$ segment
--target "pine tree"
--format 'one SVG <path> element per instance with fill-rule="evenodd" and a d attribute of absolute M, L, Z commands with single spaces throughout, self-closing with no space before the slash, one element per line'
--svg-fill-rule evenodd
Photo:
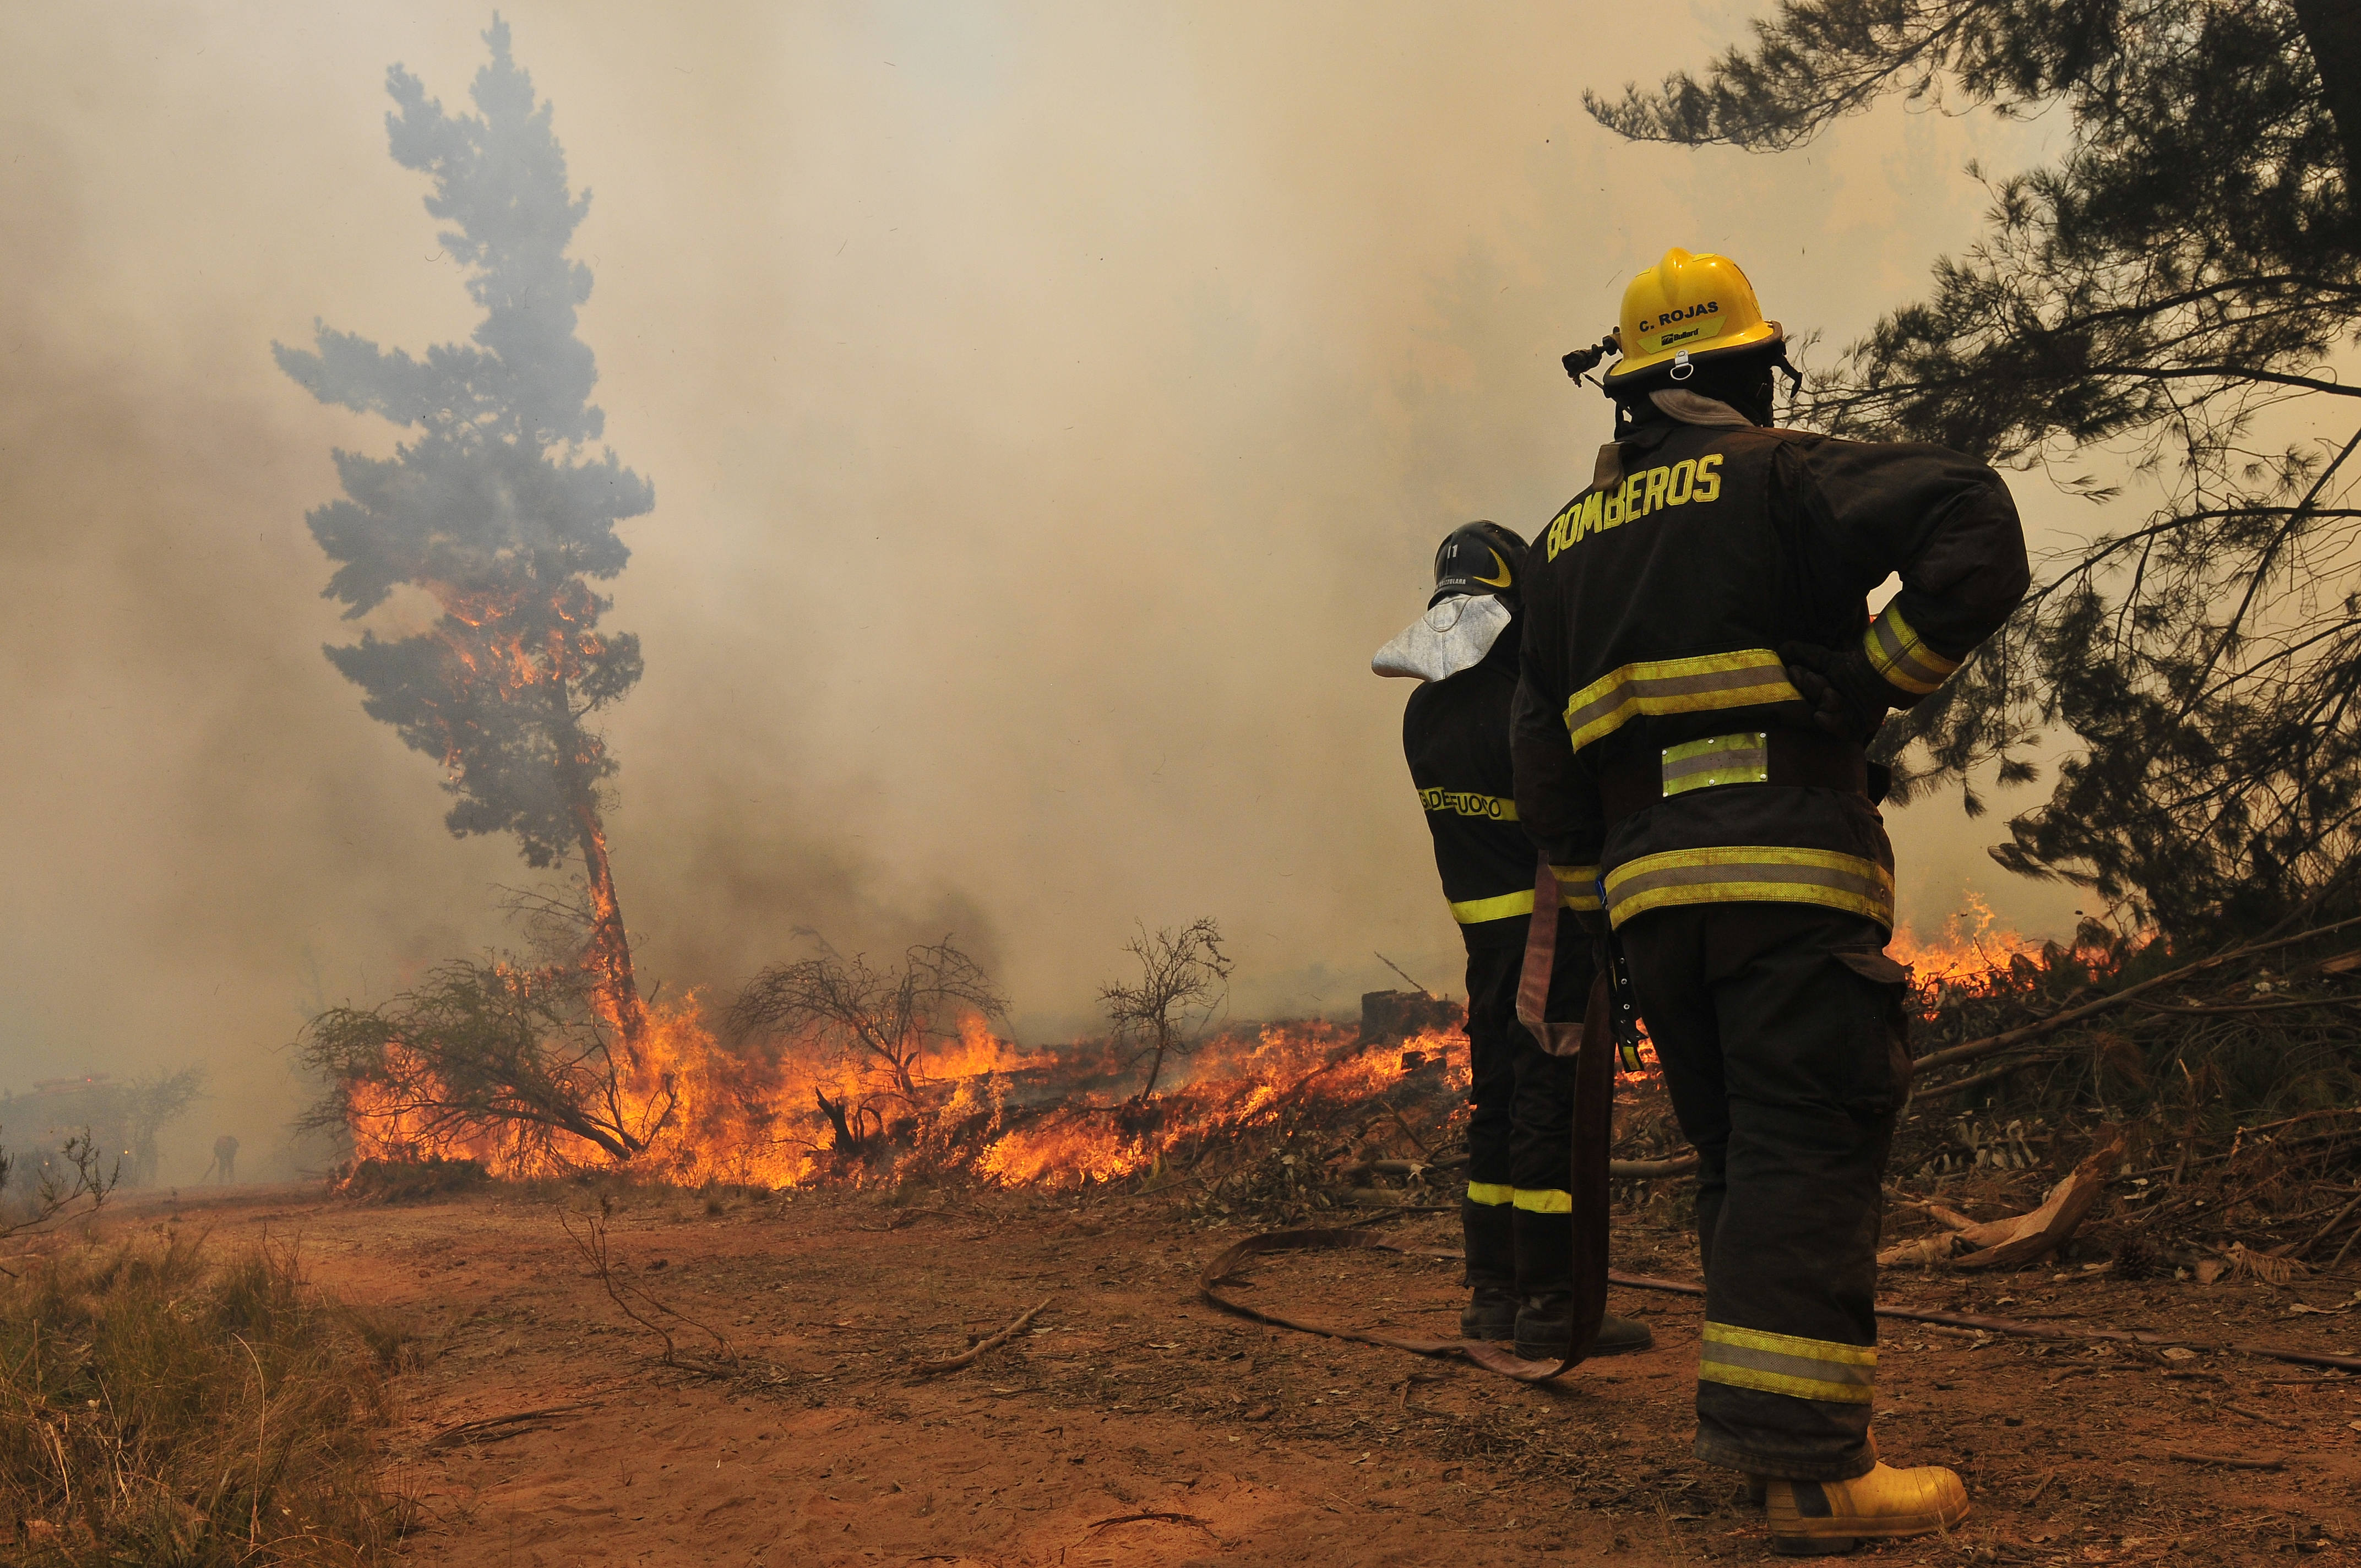
<path fill-rule="evenodd" d="M 2361 8 L 2345 0 L 1789 0 L 1705 71 L 1587 104 L 1604 125 L 1633 138 L 1785 150 L 1887 94 L 2017 115 L 2062 106 L 2072 133 L 2056 163 L 1994 182 L 1986 236 L 1963 257 L 1937 262 L 1930 298 L 1895 312 L 1806 386 L 1795 420 L 1842 434 L 1938 441 L 2004 463 L 2056 468 L 2102 443 L 2130 451 L 2166 494 L 2152 516 L 2048 565 L 2024 609 L 1942 692 L 1889 726 L 1880 748 L 1904 764 L 1905 790 L 1956 778 L 1972 813 L 1968 771 L 1995 760 L 2005 783 L 2036 776 L 2022 752 L 2060 725 L 2080 740 L 2047 805 L 2017 818 L 1994 857 L 2018 872 L 2083 881 L 2178 935 L 2267 925 L 2336 876 L 2353 857 L 2361 796 L 2361 511 L 2354 499 L 2361 388 L 2342 384 L 2326 362 L 2361 323 Z M 2264 450 L 2257 422 L 2292 401 L 2324 434 Z M 2098 500 L 2114 493 L 2085 479 L 2065 479 Z"/>
<path fill-rule="evenodd" d="M 324 593 L 358 619 L 406 587 L 432 597 L 441 613 L 425 632 L 327 647 L 327 658 L 364 693 L 364 710 L 445 764 L 455 803 L 445 821 L 455 836 L 511 832 L 534 868 L 580 854 L 591 920 L 586 954 L 608 1019 L 632 1057 L 647 1025 L 609 857 L 601 795 L 617 765 L 592 721 L 635 685 L 643 669 L 638 638 L 599 629 L 611 602 L 590 586 L 617 576 L 630 557 L 615 524 L 652 510 L 652 488 L 602 447 L 603 413 L 588 400 L 597 378 L 593 353 L 577 335 L 577 310 L 591 291 L 590 271 L 566 253 L 590 198 L 572 194 L 551 114 L 512 57 L 508 26 L 497 16 L 484 38 L 491 55 L 471 85 L 476 115 L 450 115 L 400 65 L 388 71 L 390 148 L 396 161 L 432 179 L 427 212 L 449 226 L 438 236 L 484 313 L 469 345 L 437 345 L 419 358 L 319 324 L 313 350 L 273 345 L 280 367 L 323 401 L 379 415 L 413 433 L 389 459 L 335 452 L 344 496 L 308 513 L 312 533 L 336 566 Z"/>

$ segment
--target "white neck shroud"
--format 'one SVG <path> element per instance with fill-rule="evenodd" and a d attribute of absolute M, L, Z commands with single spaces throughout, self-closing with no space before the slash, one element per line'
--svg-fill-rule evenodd
<path fill-rule="evenodd" d="M 1512 620 L 1510 609 L 1498 596 L 1461 594 L 1438 601 L 1378 652 L 1371 661 L 1372 671 L 1379 675 L 1440 681 L 1476 665 L 1485 658 Z"/>

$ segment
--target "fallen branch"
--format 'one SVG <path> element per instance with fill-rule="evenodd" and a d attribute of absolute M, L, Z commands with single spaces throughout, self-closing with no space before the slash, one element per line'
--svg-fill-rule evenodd
<path fill-rule="evenodd" d="M 1126 1523 L 1156 1521 L 1188 1525 L 1203 1530 L 1210 1534 L 1215 1534 L 1210 1523 L 1193 1516 L 1171 1512 L 1148 1511 L 1112 1517 L 1096 1522 L 1087 1528 L 1093 1531 Z"/>
<path fill-rule="evenodd" d="M 2123 1127 L 2103 1129 L 2103 1141 L 2052 1188 L 2038 1207 L 2030 1212 L 1993 1222 L 1974 1223 L 1934 1202 L 1917 1205 L 1949 1227 L 1952 1234 L 1897 1244 L 1878 1255 L 1880 1266 L 1947 1261 L 1960 1268 L 2017 1267 L 2046 1256 L 2070 1237 L 2094 1205 L 2105 1184 L 2107 1168 L 2119 1161 L 2126 1140 Z"/>
<path fill-rule="evenodd" d="M 1386 1108 L 1396 1124 L 1423 1157 L 1431 1152 L 1426 1142 L 1418 1135 L 1398 1108 L 1389 1102 Z"/>
<path fill-rule="evenodd" d="M 422 1452 L 429 1452 L 475 1442 L 501 1428 L 516 1429 L 500 1432 L 493 1441 L 522 1434 L 530 1423 L 578 1413 L 597 1407 L 594 1402 L 576 1402 L 463 1422 L 447 1429 L 430 1439 L 422 1447 Z"/>
<path fill-rule="evenodd" d="M 2275 1418 L 2236 1404 L 2206 1398 L 2204 1401 L 2211 1408 L 2221 1409 L 2268 1425 L 2290 1431 L 2301 1430 L 2295 1424 Z"/>
<path fill-rule="evenodd" d="M 2164 1453 L 2165 1459 L 2184 1463 L 2216 1465 L 2227 1468 L 2251 1470 L 2278 1470 L 2284 1467 L 2284 1456 L 2260 1454 L 2244 1457 L 2204 1453 L 2168 1448 Z"/>
<path fill-rule="evenodd" d="M 1913 1085 L 1911 1095 L 1914 1103 L 1928 1102 L 1997 1081 L 2021 1070 L 2053 1065 L 2064 1058 L 2059 1055 L 2048 1053 L 2034 1053 L 2007 1061 L 1946 1084 L 1922 1090 Z"/>
<path fill-rule="evenodd" d="M 1657 1159 L 1634 1160 L 1614 1159 L 1609 1160 L 1609 1177 L 1617 1179 L 1648 1179 L 1675 1176 L 1693 1172 L 1697 1168 L 1699 1157 L 1695 1152 Z"/>
<path fill-rule="evenodd" d="M 1006 1328 L 960 1354 L 947 1359 L 918 1364 L 912 1369 L 916 1375 L 928 1376 L 957 1370 L 971 1365 L 984 1354 L 1003 1344 L 1021 1331 L 1049 1304 L 1052 1298 L 1046 1298 L 1022 1314 Z"/>
<path fill-rule="evenodd" d="M 2213 967 L 2311 939 L 2361 923 L 2359 916 L 2294 935 L 2251 944 L 2213 956 L 2139 982 L 2081 1006 L 2070 1008 L 2043 1020 L 1928 1054 L 1916 1059 L 1916 1071 L 1924 1072 L 1982 1058 L 2048 1036 L 2067 1025 L 2125 1005 L 2137 997 Z"/>
<path fill-rule="evenodd" d="M 2361 1206 L 2361 1195 L 2357 1195 L 2337 1211 L 2334 1216 L 2324 1224 L 2300 1246 L 2293 1248 L 2290 1255 L 2298 1258 L 2305 1257 L 2352 1212 L 2356 1206 Z"/>
<path fill-rule="evenodd" d="M 560 1212 L 561 1225 L 575 1247 L 590 1266 L 612 1302 L 633 1321 L 659 1335 L 665 1346 L 663 1364 L 716 1377 L 735 1376 L 741 1369 L 725 1337 L 718 1331 L 678 1311 L 635 1283 L 616 1277 L 609 1255 L 606 1219 L 603 1212 L 587 1214 L 585 1233 L 577 1235 L 565 1212 Z M 714 1357 L 683 1355 L 668 1329 L 633 1306 L 631 1298 L 637 1298 L 649 1310 L 679 1320 L 712 1338 L 717 1347 Z"/>
<path fill-rule="evenodd" d="M 2338 1006 L 2351 1006 L 2361 1003 L 2361 998 L 2341 996 L 2328 998 L 2281 1000 L 2209 1005 L 2176 1005 L 2139 1000 L 2135 1003 L 2141 1009 L 2165 1014 L 2193 1015 L 2213 1015 Z"/>

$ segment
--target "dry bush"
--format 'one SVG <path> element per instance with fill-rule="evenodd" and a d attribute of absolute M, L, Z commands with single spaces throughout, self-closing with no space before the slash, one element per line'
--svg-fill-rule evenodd
<path fill-rule="evenodd" d="M 371 1433 L 390 1414 L 385 1373 L 412 1353 L 416 1340 L 401 1321 L 345 1310 L 304 1286 L 292 1254 L 259 1247 L 216 1266 L 190 1240 L 73 1250 L 28 1260 L 16 1277 L 0 1281 L 0 1502 L 8 1536 L 0 1558 L 42 1568 L 96 1568 L 100 1564 L 351 1564 L 389 1559 L 406 1511 L 380 1485 Z"/>
<path fill-rule="evenodd" d="M 1135 1099 L 1143 1103 L 1152 1095 L 1169 1058 L 1192 1052 L 1202 1040 L 1203 1029 L 1226 1002 L 1225 982 L 1235 969 L 1215 920 L 1204 916 L 1176 931 L 1165 927 L 1150 935 L 1142 925 L 1138 936 L 1124 948 L 1138 963 L 1140 978 L 1137 985 L 1113 981 L 1102 987 L 1099 1000 L 1111 1027 L 1111 1042 L 1129 1048 L 1132 1062 L 1148 1061 L 1148 1072 Z"/>

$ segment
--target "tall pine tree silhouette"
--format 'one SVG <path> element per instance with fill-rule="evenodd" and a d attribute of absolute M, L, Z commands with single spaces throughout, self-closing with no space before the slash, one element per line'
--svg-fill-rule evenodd
<path fill-rule="evenodd" d="M 395 161 L 433 180 L 427 212 L 450 225 L 438 236 L 485 314 L 469 345 L 438 345 L 419 359 L 319 323 L 312 350 L 273 345 L 279 366 L 323 401 L 380 415 L 415 433 L 385 460 L 340 450 L 334 454 L 346 496 L 309 512 L 310 530 L 336 567 L 324 592 L 357 619 L 408 585 L 432 597 L 442 611 L 428 631 L 325 648 L 327 658 L 364 692 L 364 710 L 445 764 L 454 836 L 510 832 L 535 868 L 580 854 L 592 919 L 586 954 L 607 1017 L 635 1063 L 647 1022 L 613 879 L 602 815 L 602 787 L 617 765 L 592 721 L 635 685 L 643 669 L 637 636 L 598 629 L 611 602 L 590 586 L 615 577 L 630 558 L 615 524 L 652 510 L 653 488 L 602 446 L 603 413 L 588 400 L 597 377 L 593 353 L 577 335 L 577 309 L 590 294 L 591 273 L 566 254 L 589 198 L 572 194 L 551 114 L 511 56 L 509 27 L 496 16 L 484 38 L 491 55 L 471 85 L 476 115 L 450 115 L 399 64 L 388 71 L 390 144 Z"/>

